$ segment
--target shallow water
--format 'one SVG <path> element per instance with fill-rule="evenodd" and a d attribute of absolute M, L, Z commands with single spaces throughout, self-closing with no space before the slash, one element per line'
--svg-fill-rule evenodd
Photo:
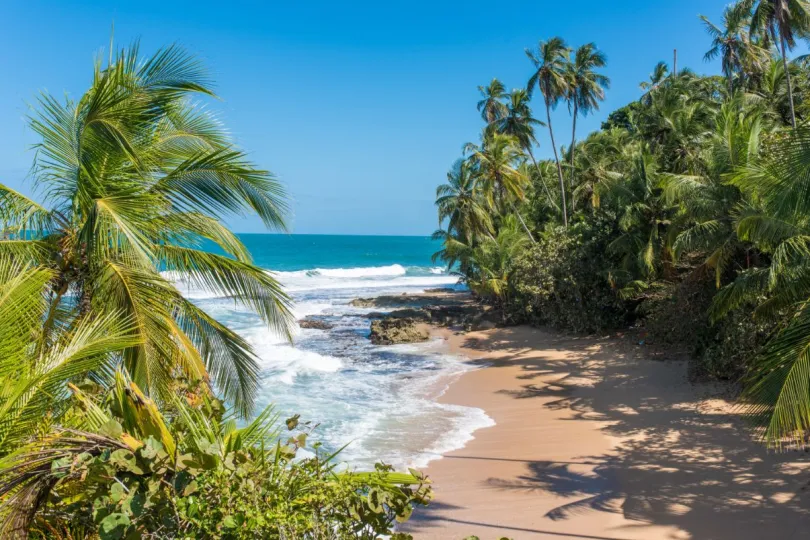
<path fill-rule="evenodd" d="M 275 335 L 255 315 L 234 305 L 232 301 L 190 288 L 179 279 L 178 285 L 194 302 L 247 339 L 259 356 L 263 372 L 258 407 L 273 403 L 284 417 L 300 414 L 302 419 L 320 423 L 311 440 L 320 440 L 328 451 L 347 445 L 338 458 L 354 467 L 367 468 L 380 459 L 397 467 L 422 466 L 444 452 L 463 446 L 475 429 L 493 424 L 482 410 L 435 402 L 450 382 L 471 367 L 462 358 L 449 354 L 441 340 L 421 344 L 374 346 L 367 340 L 369 321 L 364 315 L 370 310 L 347 305 L 353 298 L 422 291 L 430 287 L 456 287 L 456 278 L 430 262 L 430 256 L 438 247 L 430 239 L 415 237 L 368 237 L 245 235 L 244 239 L 257 264 L 273 272 L 294 300 L 296 318 L 314 315 L 334 325 L 330 330 L 298 329 L 292 345 Z"/>

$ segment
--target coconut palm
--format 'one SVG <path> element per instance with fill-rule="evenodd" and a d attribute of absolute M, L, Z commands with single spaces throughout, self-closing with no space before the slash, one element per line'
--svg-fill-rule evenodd
<path fill-rule="evenodd" d="M 739 188 L 727 181 L 728 175 L 746 166 L 757 157 L 760 147 L 760 137 L 766 121 L 761 107 L 748 105 L 744 97 L 738 94 L 732 100 L 725 102 L 716 116 L 715 132 L 707 143 L 705 172 L 698 175 L 665 175 L 662 182 L 664 200 L 671 204 L 678 204 L 680 208 L 677 219 L 679 232 L 673 246 L 675 256 L 679 257 L 685 253 L 705 253 L 704 266 L 714 269 L 716 284 L 720 288 L 722 278 L 742 255 L 743 245 L 738 238 L 736 229 L 737 221 L 749 211 L 750 202 L 745 199 Z M 750 264 L 737 268 L 741 271 Z"/>
<path fill-rule="evenodd" d="M 475 166 L 470 160 L 460 159 L 454 163 L 452 168 L 447 174 L 447 183 L 437 187 L 435 204 L 438 208 L 439 223 L 447 219 L 447 229 L 458 234 L 470 243 L 480 235 L 491 235 L 493 231 L 492 219 L 478 187 Z"/>
<path fill-rule="evenodd" d="M 736 4 L 727 7 L 724 11 L 722 27 L 716 25 L 703 15 L 699 17 L 704 23 L 706 30 L 712 38 L 711 48 L 706 53 L 704 57 L 706 61 L 711 61 L 719 56 L 721 60 L 721 68 L 727 78 L 729 97 L 733 94 L 734 75 L 738 74 L 742 77 L 746 70 L 759 68 L 767 57 L 767 53 L 752 41 L 749 31 L 749 27 L 751 20 L 751 14 L 744 4 Z"/>
<path fill-rule="evenodd" d="M 527 177 L 519 171 L 519 162 L 524 159 L 519 142 L 515 137 L 495 133 L 486 137 L 481 147 L 468 143 L 465 147 L 465 151 L 475 165 L 477 173 L 479 186 L 482 195 L 491 208 L 503 214 L 506 206 L 510 208 L 520 222 L 529 238 L 534 242 L 531 232 L 514 204 L 515 200 L 522 201 L 525 197 L 525 191 L 529 181 Z"/>
<path fill-rule="evenodd" d="M 805 0 L 742 0 L 741 4 L 742 8 L 751 12 L 751 31 L 760 35 L 766 40 L 772 39 L 779 49 L 785 72 L 790 110 L 791 125 L 795 130 L 796 120 L 792 82 L 788 65 L 787 53 L 795 47 L 797 37 L 805 37 L 810 29 L 810 4 Z"/>
<path fill-rule="evenodd" d="M 503 102 L 507 95 L 504 85 L 497 78 L 493 78 L 488 86 L 479 86 L 478 89 L 482 98 L 477 104 L 477 108 L 481 114 L 483 120 L 490 125 L 506 115 L 507 109 Z"/>
<path fill-rule="evenodd" d="M 200 62 L 174 45 L 141 60 L 137 44 L 112 56 L 108 65 L 96 64 L 91 87 L 76 101 L 43 94 L 30 124 L 40 139 L 34 171 L 36 185 L 48 207 L 0 185 L 0 205 L 5 228 L 0 253 L 52 271 L 38 350 L 45 350 L 55 341 L 60 325 L 75 325 L 86 318 L 114 315 L 133 323 L 134 344 L 126 348 L 121 362 L 132 378 L 151 395 L 164 398 L 176 377 L 210 383 L 245 414 L 250 410 L 258 379 L 257 361 L 247 342 L 183 296 L 175 280 L 215 293 L 254 310 L 270 326 L 284 335 L 290 324 L 289 300 L 273 277 L 251 263 L 247 248 L 219 220 L 230 213 L 254 212 L 270 227 L 283 228 L 286 205 L 282 185 L 268 172 L 255 167 L 231 142 L 216 118 L 190 99 L 195 95 L 211 96 L 210 81 Z M 218 245 L 225 255 L 200 250 L 203 241 Z"/>
<path fill-rule="evenodd" d="M 495 123 L 496 131 L 501 134 L 510 135 L 516 138 L 536 169 L 538 165 L 532 147 L 537 144 L 535 126 L 546 126 L 545 122 L 535 119 L 532 115 L 528 93 L 525 89 L 512 89 L 507 103 L 508 113 Z M 559 211 L 559 205 L 554 201 L 548 188 L 543 184 L 544 191 L 548 198 L 549 204 Z M 529 176 L 529 170 L 525 176 Z"/>
<path fill-rule="evenodd" d="M 512 268 L 512 263 L 527 246 L 529 239 L 521 231 L 515 215 L 509 215 L 504 218 L 496 238 L 485 237 L 480 244 L 470 251 L 469 256 L 472 261 L 472 270 L 468 276 L 466 281 L 472 291 L 483 298 L 492 300 L 502 308 L 502 315 L 506 318 L 506 310 L 509 300 L 509 278 Z"/>
<path fill-rule="evenodd" d="M 599 109 L 599 103 L 605 98 L 605 90 L 610 86 L 610 78 L 594 70 L 606 66 L 606 56 L 598 49 L 594 43 L 589 43 L 578 48 L 574 55 L 574 60 L 568 64 L 568 91 L 566 96 L 572 116 L 572 137 L 569 151 L 570 157 L 570 188 L 574 190 L 575 174 L 574 163 L 576 143 L 576 131 L 577 119 L 580 114 L 585 116 L 590 112 Z M 571 196 L 572 214 L 575 209 L 575 197 Z"/>
<path fill-rule="evenodd" d="M 651 92 L 657 88 L 667 79 L 669 72 L 669 68 L 666 62 L 660 61 L 655 67 L 653 71 L 650 75 L 649 81 L 644 81 L 639 84 L 640 88 L 646 92 L 644 96 L 648 96 Z"/>
<path fill-rule="evenodd" d="M 563 223 L 567 228 L 568 222 L 565 188 L 559 156 L 554 137 L 550 112 L 568 92 L 567 63 L 570 54 L 570 50 L 562 38 L 555 37 L 547 41 L 539 42 L 537 51 L 533 52 L 527 49 L 526 54 L 534 66 L 534 71 L 527 84 L 527 89 L 530 99 L 536 87 L 543 97 L 547 115 L 547 123 L 556 164 L 559 183 Z"/>
<path fill-rule="evenodd" d="M 752 304 L 756 306 L 753 316 L 759 319 L 786 319 L 787 323 L 781 332 L 767 344 L 762 354 L 753 364 L 747 382 L 744 397 L 753 416 L 764 429 L 764 438 L 769 445 L 778 446 L 791 442 L 806 447 L 810 421 L 807 413 L 810 400 L 810 379 L 807 375 L 810 364 L 810 311 L 808 307 L 810 298 L 810 229 L 807 219 L 810 208 L 807 171 L 810 160 L 810 130 L 800 126 L 789 138 L 750 162 L 734 176 L 733 183 L 758 203 L 737 220 L 737 234 L 741 240 L 750 242 L 767 255 L 769 265 L 751 268 L 739 273 L 735 281 L 722 289 L 714 299 L 711 315 L 716 319 L 743 305 Z"/>
<path fill-rule="evenodd" d="M 126 348 L 137 345 L 137 336 L 132 332 L 133 322 L 114 313 L 98 317 L 88 315 L 52 334 L 49 346 L 40 350 L 36 345 L 43 330 L 42 322 L 48 307 L 47 291 L 55 273 L 52 269 L 32 266 L 6 256 L 0 256 L 0 456 L 4 456 L 17 448 L 34 434 L 47 430 L 50 423 L 59 421 L 67 407 L 68 381 L 90 376 L 98 381 L 110 379 Z"/>
<path fill-rule="evenodd" d="M 525 89 L 514 89 L 508 95 L 508 100 L 506 104 L 506 113 L 495 122 L 496 132 L 514 137 L 519 141 L 520 145 L 527 153 L 535 164 L 532 147 L 537 143 L 535 131 L 535 126 L 545 126 L 545 123 L 534 118 L 530 107 L 530 99 L 528 93 Z"/>
<path fill-rule="evenodd" d="M 622 294 L 632 293 L 639 286 L 644 286 L 647 281 L 657 278 L 662 268 L 669 262 L 670 242 L 668 231 L 672 212 L 671 207 L 660 195 L 660 175 L 654 156 L 643 147 L 631 147 L 626 150 L 626 161 L 621 172 L 609 173 L 599 186 L 600 198 L 609 200 L 618 213 L 618 224 L 622 233 L 608 245 L 608 251 L 621 259 L 621 265 L 612 271 L 614 281 L 623 286 Z"/>

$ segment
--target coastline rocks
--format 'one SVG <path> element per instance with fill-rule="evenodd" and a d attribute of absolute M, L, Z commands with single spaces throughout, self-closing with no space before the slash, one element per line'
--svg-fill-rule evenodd
<path fill-rule="evenodd" d="M 429 340 L 429 333 L 426 328 L 419 326 L 419 321 L 412 318 L 401 318 L 392 317 L 373 321 L 371 324 L 371 329 L 369 337 L 372 343 L 376 345 L 390 345 L 394 344 L 423 342 Z"/>
<path fill-rule="evenodd" d="M 356 298 L 349 303 L 350 306 L 363 308 L 378 307 L 420 307 L 432 303 L 436 300 L 431 297 L 423 297 L 404 294 L 399 296 L 391 295 L 382 296 L 371 298 Z"/>
<path fill-rule="evenodd" d="M 430 294 L 408 295 L 409 294 L 382 296 L 371 298 L 358 298 L 350 302 L 351 306 L 365 308 L 375 307 L 393 309 L 387 312 L 373 311 L 364 315 L 371 320 L 370 340 L 373 344 L 388 345 L 392 344 L 421 342 L 429 340 L 429 333 L 424 325 L 460 328 L 466 331 L 487 329 L 496 327 L 500 321 L 495 310 L 488 306 L 479 305 L 468 293 L 456 291 L 443 291 Z"/>
<path fill-rule="evenodd" d="M 298 321 L 299 327 L 303 329 L 309 329 L 328 330 L 333 328 L 333 325 L 329 323 L 322 320 L 310 318 L 305 318 Z"/>

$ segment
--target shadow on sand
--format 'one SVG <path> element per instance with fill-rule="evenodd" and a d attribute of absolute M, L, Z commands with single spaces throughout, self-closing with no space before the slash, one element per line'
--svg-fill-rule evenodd
<path fill-rule="evenodd" d="M 724 539 L 810 538 L 810 505 L 806 491 L 810 475 L 806 453 L 772 454 L 754 440 L 742 420 L 716 401 L 700 399 L 716 393 L 718 387 L 691 385 L 686 380 L 686 367 L 682 361 L 657 362 L 642 358 L 639 350 L 618 341 L 548 335 L 546 351 L 534 351 L 524 333 L 506 329 L 490 334 L 491 339 L 466 339 L 465 347 L 481 351 L 501 351 L 506 353 L 487 364 L 522 367 L 519 388 L 500 391 L 519 400 L 538 400 L 538 407 L 572 410 L 572 414 L 558 421 L 600 421 L 604 433 L 624 440 L 606 455 L 580 455 L 569 461 L 504 460 L 524 462 L 523 474 L 510 477 L 490 477 L 482 487 L 494 490 L 516 490 L 528 493 L 549 493 L 567 498 L 567 502 L 548 511 L 541 522 L 558 523 L 591 512 L 617 513 L 644 526 L 650 524 L 676 527 L 686 534 L 678 538 Z M 452 519 L 449 505 L 438 504 L 418 513 L 410 529 L 416 533 Z M 510 535 L 521 539 L 524 532 L 563 538 L 599 539 L 603 537 L 546 531 L 539 527 L 529 530 L 518 528 Z M 467 522 L 472 532 L 490 526 L 494 534 L 510 534 L 508 525 Z M 497 460 L 501 458 L 460 455 L 444 459 Z M 622 538 L 615 529 L 606 538 Z M 566 353 L 566 360 L 559 360 L 561 351 Z"/>

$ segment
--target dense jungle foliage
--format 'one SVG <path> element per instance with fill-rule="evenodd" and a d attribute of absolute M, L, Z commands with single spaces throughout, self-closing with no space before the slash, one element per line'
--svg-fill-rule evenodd
<path fill-rule="evenodd" d="M 743 382 L 742 400 L 771 445 L 805 444 L 810 422 L 810 128 L 810 65 L 804 56 L 788 58 L 799 42 L 810 39 L 810 4 L 803 0 L 742 0 L 726 8 L 722 21 L 699 20 L 708 33 L 706 60 L 719 59 L 723 74 L 703 76 L 685 68 L 674 72 L 662 61 L 641 85 L 639 99 L 607 115 L 600 130 L 578 138 L 576 120 L 599 109 L 611 82 L 603 73 L 608 58 L 593 42 L 572 49 L 561 37 L 550 38 L 528 51 L 526 84 L 509 92 L 497 78 L 481 88 L 478 110 L 484 123 L 479 143 L 468 143 L 436 193 L 440 229 L 433 235 L 444 243 L 435 257 L 456 269 L 475 294 L 501 308 L 505 322 L 545 324 L 581 332 L 644 325 L 647 341 L 688 348 L 694 359 L 695 374 Z M 561 126 L 552 124 L 551 111 L 562 105 L 570 111 L 570 144 L 558 144 Z M 539 130 L 548 130 L 551 159 L 537 159 Z"/>

